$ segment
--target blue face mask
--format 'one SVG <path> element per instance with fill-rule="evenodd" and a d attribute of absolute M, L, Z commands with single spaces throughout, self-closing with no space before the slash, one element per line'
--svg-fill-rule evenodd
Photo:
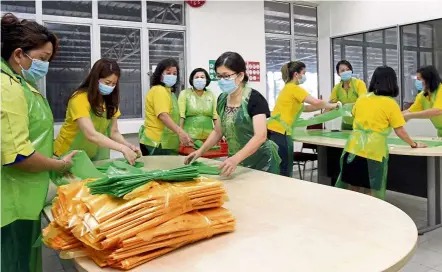
<path fill-rule="evenodd" d="M 300 85 L 306 82 L 307 78 L 305 74 L 304 73 L 300 79 L 298 79 L 298 85 Z"/>
<path fill-rule="evenodd" d="M 205 78 L 195 78 L 197 79 L 193 79 L 193 85 L 195 89 L 199 90 L 203 90 L 206 86 L 207 81 L 206 80 Z"/>
<path fill-rule="evenodd" d="M 352 71 L 344 71 L 346 72 L 342 72 L 340 75 L 341 79 L 344 81 L 349 81 L 352 77 L 353 74 Z"/>
<path fill-rule="evenodd" d="M 177 76 L 175 75 L 167 75 L 163 74 L 163 78 L 162 82 L 168 87 L 171 87 L 175 85 L 177 81 Z"/>
<path fill-rule="evenodd" d="M 218 84 L 222 92 L 229 94 L 233 93 L 238 87 L 235 82 L 235 79 L 220 79 L 218 82 Z"/>
<path fill-rule="evenodd" d="M 112 93 L 115 87 L 116 86 L 110 86 L 103 83 L 99 81 L 99 92 L 103 95 L 108 95 Z"/>
<path fill-rule="evenodd" d="M 417 80 L 416 78 L 415 83 L 415 87 L 418 91 L 422 91 L 423 89 L 423 82 L 421 80 Z"/>
<path fill-rule="evenodd" d="M 48 73 L 49 63 L 48 61 L 44 61 L 30 58 L 26 53 L 25 55 L 32 60 L 32 63 L 29 69 L 24 69 L 20 64 L 22 74 L 25 80 L 29 81 L 34 83 L 44 77 Z"/>

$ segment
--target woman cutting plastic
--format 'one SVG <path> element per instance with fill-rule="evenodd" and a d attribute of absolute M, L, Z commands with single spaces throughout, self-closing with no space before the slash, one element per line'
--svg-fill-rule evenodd
<path fill-rule="evenodd" d="M 180 127 L 186 131 L 193 140 L 206 140 L 212 131 L 213 131 L 214 123 L 219 122 L 216 108 L 217 102 L 214 93 L 207 88 L 211 81 L 208 72 L 202 68 L 197 68 L 190 73 L 189 83 L 192 87 L 182 91 L 179 96 L 178 101 L 180 113 Z"/>
<path fill-rule="evenodd" d="M 94 65 L 91 71 L 84 81 L 70 97 L 68 104 L 65 121 L 55 142 L 55 147 L 54 154 L 60 156 L 71 150 L 84 150 L 92 161 L 105 160 L 110 158 L 110 149 L 121 152 L 130 164 L 134 164 L 139 148 L 126 141 L 119 131 L 117 119 L 121 114 L 119 110 L 119 89 L 120 69 L 118 65 L 115 61 L 107 59 L 100 59 Z"/>
<path fill-rule="evenodd" d="M 221 175 L 228 176 L 234 172 L 238 164 L 247 167 L 272 173 L 279 173 L 279 165 L 280 159 L 277 153 L 277 145 L 267 138 L 267 131 L 266 120 L 270 115 L 268 104 L 264 97 L 257 91 L 247 86 L 248 78 L 246 71 L 246 64 L 244 60 L 238 53 L 230 52 L 226 52 L 219 57 L 215 64 L 219 87 L 223 93 L 219 96 L 217 106 L 217 111 L 220 117 L 220 123 L 215 123 L 215 128 L 201 148 L 187 156 L 185 160 L 186 165 L 198 158 L 218 142 L 225 135 L 229 149 L 229 157 L 220 165 Z"/>
<path fill-rule="evenodd" d="M 420 92 L 417 96 L 413 105 L 407 110 L 403 112 L 404 117 L 407 121 L 413 119 L 430 119 L 437 130 L 438 137 L 442 137 L 442 81 L 437 70 L 432 66 L 426 66 L 417 70 L 417 78 L 415 82 L 415 87 Z"/>

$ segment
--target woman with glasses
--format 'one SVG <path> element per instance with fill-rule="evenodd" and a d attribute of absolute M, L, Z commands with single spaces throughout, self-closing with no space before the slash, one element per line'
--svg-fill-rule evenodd
<path fill-rule="evenodd" d="M 145 100 L 145 120 L 144 124 L 140 129 L 139 135 L 140 139 L 140 147 L 141 151 L 144 156 L 151 155 L 177 155 L 180 142 L 184 145 L 192 145 L 192 139 L 180 126 L 180 116 L 178 102 L 175 93 L 179 85 L 178 81 L 179 75 L 179 68 L 178 63 L 175 59 L 169 58 L 161 61 L 157 66 L 151 78 L 151 88 L 147 94 Z"/>
<path fill-rule="evenodd" d="M 216 110 L 216 98 L 213 92 L 207 89 L 211 81 L 208 72 L 202 68 L 195 68 L 190 75 L 189 81 L 191 88 L 186 89 L 181 92 L 178 101 L 180 112 L 180 127 L 186 131 L 193 140 L 206 140 L 207 138 L 213 130 L 214 122 L 218 122 L 218 116 Z"/>
<path fill-rule="evenodd" d="M 438 72 L 434 66 L 425 66 L 417 70 L 417 77 L 415 83 L 416 89 L 420 92 L 417 96 L 413 105 L 407 110 L 403 112 L 404 117 L 407 121 L 411 119 L 430 119 L 437 130 L 438 137 L 442 137 L 442 81 Z"/>
<path fill-rule="evenodd" d="M 265 98 L 257 91 L 247 86 L 248 78 L 246 71 L 246 64 L 244 60 L 238 53 L 232 52 L 226 52 L 217 59 L 215 65 L 219 86 L 222 92 L 218 99 L 217 108 L 221 124 L 216 123 L 215 128 L 206 141 L 200 149 L 192 153 L 186 158 L 185 162 L 190 163 L 198 158 L 218 142 L 225 135 L 229 149 L 229 157 L 220 166 L 222 176 L 229 176 L 234 172 L 238 164 L 247 167 L 273 173 L 279 173 L 279 164 L 280 160 L 277 151 L 277 145 L 267 138 L 267 129 L 266 120 L 270 115 L 268 104 Z"/>

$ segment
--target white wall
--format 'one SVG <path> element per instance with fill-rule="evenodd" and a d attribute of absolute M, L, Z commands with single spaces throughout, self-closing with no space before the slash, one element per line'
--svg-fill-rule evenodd
<path fill-rule="evenodd" d="M 319 60 L 320 91 L 324 98 L 328 97 L 331 94 L 333 69 L 331 65 L 331 48 L 330 37 L 362 32 L 399 25 L 412 23 L 440 18 L 442 18 L 442 1 L 438 0 L 424 0 L 422 1 L 329 1 L 320 2 L 318 8 L 318 32 L 319 40 L 318 44 L 319 52 L 318 54 Z M 407 129 L 412 135 L 419 136 L 432 136 L 436 135 L 436 131 L 428 120 L 414 120 L 407 125 Z"/>
<path fill-rule="evenodd" d="M 261 81 L 251 83 L 250 85 L 265 96 L 266 94 L 265 59 L 265 37 L 264 14 L 264 3 L 262 0 L 258 1 L 222 1 L 208 0 L 205 5 L 199 8 L 187 8 L 187 45 L 188 49 L 187 62 L 188 75 L 194 69 L 200 67 L 204 68 L 208 71 L 208 60 L 215 60 L 223 53 L 227 51 L 233 51 L 239 53 L 247 61 L 259 61 L 261 66 Z M 219 94 L 220 91 L 216 82 L 212 82 L 210 88 L 214 91 Z"/>

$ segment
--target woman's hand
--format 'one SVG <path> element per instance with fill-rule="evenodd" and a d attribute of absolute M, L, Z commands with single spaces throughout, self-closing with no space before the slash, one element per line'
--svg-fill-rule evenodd
<path fill-rule="evenodd" d="M 193 141 L 191 137 L 185 132 L 184 131 L 180 131 L 178 134 L 180 139 L 181 144 L 183 144 L 185 146 L 193 146 Z"/>
<path fill-rule="evenodd" d="M 403 116 L 406 122 L 407 121 L 408 122 L 411 118 L 412 117 L 410 112 L 403 112 Z"/>
<path fill-rule="evenodd" d="M 127 146 L 133 151 L 137 154 L 137 158 L 141 157 L 141 152 L 140 148 L 136 146 L 129 143 Z"/>
<path fill-rule="evenodd" d="M 415 145 L 411 147 L 414 148 L 427 148 L 428 146 L 424 143 L 419 142 L 415 142 Z"/>
<path fill-rule="evenodd" d="M 200 157 L 201 157 L 202 154 L 201 154 L 200 150 L 197 150 L 191 153 L 185 158 L 184 163 L 186 165 L 187 165 L 193 162 L 194 161 L 195 161 Z"/>
<path fill-rule="evenodd" d="M 130 164 L 130 165 L 134 165 L 135 163 L 135 161 L 138 157 L 137 153 L 136 153 L 130 148 L 128 146 L 122 145 L 121 152 L 125 158 Z"/>
<path fill-rule="evenodd" d="M 221 171 L 221 176 L 229 176 L 234 173 L 238 164 L 238 162 L 234 159 L 231 157 L 230 157 L 224 161 L 219 167 L 218 169 L 222 170 Z"/>
<path fill-rule="evenodd" d="M 61 159 L 61 160 L 64 164 L 64 166 L 61 172 L 67 171 L 71 169 L 73 165 L 73 158 L 78 152 L 79 151 L 75 150 L 73 151 Z"/>

